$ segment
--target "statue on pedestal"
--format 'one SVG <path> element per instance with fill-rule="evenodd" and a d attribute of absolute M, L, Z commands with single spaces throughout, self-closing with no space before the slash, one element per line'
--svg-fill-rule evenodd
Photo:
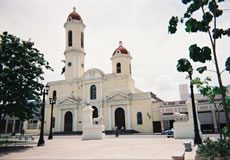
<path fill-rule="evenodd" d="M 105 136 L 104 130 L 103 119 L 102 117 L 94 118 L 93 120 L 92 115 L 93 109 L 88 102 L 87 104 L 83 110 L 83 131 L 82 138 L 83 140 L 98 139 L 103 139 Z"/>

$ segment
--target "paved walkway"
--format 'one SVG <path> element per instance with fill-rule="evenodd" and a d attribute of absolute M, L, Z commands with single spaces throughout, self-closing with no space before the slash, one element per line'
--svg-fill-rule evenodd
<path fill-rule="evenodd" d="M 4 160 L 17 159 L 21 159 L 25 160 L 30 159 L 79 159 L 171 159 L 171 156 L 176 153 L 180 154 L 184 152 L 184 142 L 193 141 L 190 139 L 181 139 L 167 138 L 163 136 L 149 135 L 120 135 L 117 139 L 112 135 L 108 135 L 105 139 L 101 140 L 81 140 L 81 136 L 58 136 L 51 140 L 46 140 L 45 146 L 38 147 L 34 143 L 34 147 L 18 152 L 13 152 L 2 154 L 0 154 L 0 159 Z M 195 149 L 191 152 L 186 152 L 185 157 L 187 159 L 194 159 L 195 155 Z M 37 142 L 37 137 L 34 141 Z"/>

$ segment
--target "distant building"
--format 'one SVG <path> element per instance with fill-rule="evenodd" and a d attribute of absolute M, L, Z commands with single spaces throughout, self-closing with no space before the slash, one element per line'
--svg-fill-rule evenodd
<path fill-rule="evenodd" d="M 217 97 L 216 102 L 217 106 L 220 110 L 219 116 L 217 111 L 213 104 L 209 102 L 208 98 L 203 96 L 199 94 L 195 94 L 195 98 L 198 103 L 198 110 L 197 108 L 198 116 L 201 125 L 201 129 L 203 133 L 211 133 L 219 131 L 217 125 L 216 121 L 219 117 L 219 121 L 221 125 L 221 128 L 225 126 L 226 125 L 226 121 L 225 114 L 221 105 L 220 106 L 221 101 L 221 97 Z M 178 112 L 187 114 L 187 109 L 185 103 L 190 97 L 190 93 L 188 91 L 188 85 L 184 84 L 179 86 L 180 96 L 181 100 L 179 101 L 164 102 L 159 108 L 161 120 L 161 129 L 162 131 L 167 130 L 173 128 L 173 124 L 174 120 L 173 112 Z M 230 85 L 228 85 L 228 90 L 230 90 Z M 229 91 L 227 94 L 229 95 Z"/>

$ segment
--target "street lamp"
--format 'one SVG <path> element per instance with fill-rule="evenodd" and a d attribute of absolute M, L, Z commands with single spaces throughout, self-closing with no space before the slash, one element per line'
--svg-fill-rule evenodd
<path fill-rule="evenodd" d="M 53 127 L 53 117 L 54 119 L 53 114 L 53 105 L 56 104 L 56 98 L 54 95 L 53 98 L 49 98 L 50 103 L 51 107 L 51 115 L 50 126 L 50 130 L 48 139 L 50 140 L 53 139 L 52 129 Z"/>
<path fill-rule="evenodd" d="M 45 87 L 41 88 L 41 93 L 43 96 L 43 102 L 41 108 L 41 127 L 39 140 L 37 146 L 43 146 L 45 144 L 44 137 L 44 123 L 45 107 L 45 96 L 49 94 L 48 93 L 50 87 L 47 85 Z"/>

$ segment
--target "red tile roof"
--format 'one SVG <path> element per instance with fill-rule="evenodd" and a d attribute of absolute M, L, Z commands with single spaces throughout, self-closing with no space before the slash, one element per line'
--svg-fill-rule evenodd
<path fill-rule="evenodd" d="M 114 51 L 112 56 L 113 56 L 118 52 L 116 51 L 120 51 L 120 53 L 124 54 L 128 54 L 128 50 L 122 46 L 122 41 L 119 42 L 119 47 Z"/>
<path fill-rule="evenodd" d="M 68 17 L 68 18 L 71 17 L 73 19 L 78 20 L 82 20 L 80 15 L 75 11 L 75 6 L 73 9 L 73 12 L 70 13 Z"/>

